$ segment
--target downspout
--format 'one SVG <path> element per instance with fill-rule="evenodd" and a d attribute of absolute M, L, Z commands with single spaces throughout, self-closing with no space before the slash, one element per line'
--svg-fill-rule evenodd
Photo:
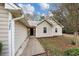
<path fill-rule="evenodd" d="M 15 21 L 20 19 L 24 18 L 24 14 L 22 14 L 22 16 L 15 18 L 13 18 L 11 22 L 12 22 L 11 28 L 12 27 L 11 33 L 12 37 L 11 35 L 12 39 L 11 37 L 12 46 L 11 44 L 12 48 L 11 46 L 12 56 L 15 56 Z"/>
<path fill-rule="evenodd" d="M 10 16 L 9 19 L 10 17 L 8 24 L 9 22 L 8 26 L 9 25 L 8 29 L 9 27 L 9 55 L 11 56 L 15 56 L 15 21 L 20 19 L 24 18 L 24 17 L 23 13 L 20 17 L 14 18 L 12 20 L 12 15 L 10 11 L 9 16 Z M 4 8 L 9 11 L 12 10 L 12 9 L 10 9 Z M 14 10 L 16 9 L 14 7 L 10 6 L 15 9 L 13 9 Z M 20 10 L 21 10 L 21 9 L 20 8 Z"/>

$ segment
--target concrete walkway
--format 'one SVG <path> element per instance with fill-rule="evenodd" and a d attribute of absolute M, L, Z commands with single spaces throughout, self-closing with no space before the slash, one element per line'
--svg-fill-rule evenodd
<path fill-rule="evenodd" d="M 30 56 L 39 54 L 44 53 L 45 53 L 45 51 L 43 47 L 42 47 L 40 43 L 35 37 L 31 37 L 28 43 L 28 44 L 25 48 L 21 56 Z"/>

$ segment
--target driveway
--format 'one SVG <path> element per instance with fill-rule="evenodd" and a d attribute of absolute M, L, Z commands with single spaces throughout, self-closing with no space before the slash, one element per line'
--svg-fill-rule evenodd
<path fill-rule="evenodd" d="M 25 48 L 21 56 L 29 56 L 41 54 L 46 52 L 45 51 L 44 49 L 38 40 L 34 37 L 30 37 L 30 39 L 27 46 Z"/>

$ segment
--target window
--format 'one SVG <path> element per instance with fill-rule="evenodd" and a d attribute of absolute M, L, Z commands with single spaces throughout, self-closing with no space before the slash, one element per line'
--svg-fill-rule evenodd
<path fill-rule="evenodd" d="M 57 28 L 55 28 L 55 32 L 57 32 Z"/>
<path fill-rule="evenodd" d="M 45 26 L 43 29 L 43 33 L 47 33 L 47 28 Z"/>

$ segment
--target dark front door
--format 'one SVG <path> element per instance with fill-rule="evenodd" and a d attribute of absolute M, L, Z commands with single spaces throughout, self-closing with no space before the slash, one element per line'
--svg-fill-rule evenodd
<path fill-rule="evenodd" d="M 32 32 L 34 32 L 32 27 L 31 29 L 30 27 L 30 34 L 32 37 L 34 33 Z"/>

